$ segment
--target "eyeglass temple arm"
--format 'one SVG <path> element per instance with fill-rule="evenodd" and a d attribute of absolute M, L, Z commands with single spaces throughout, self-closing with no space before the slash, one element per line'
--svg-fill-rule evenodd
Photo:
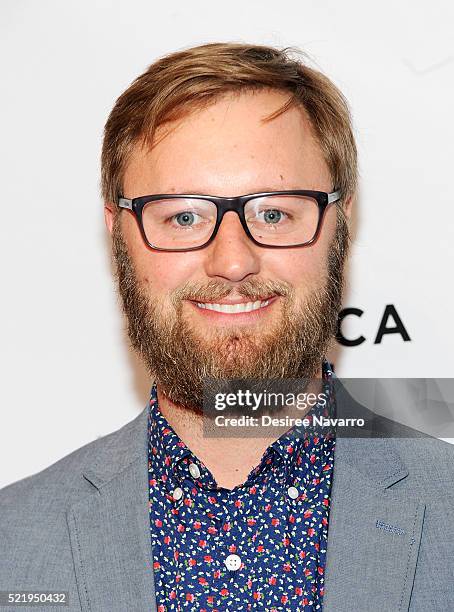
<path fill-rule="evenodd" d="M 118 201 L 118 205 L 120 208 L 124 208 L 132 210 L 132 201 L 131 199 L 123 198 L 119 198 Z"/>
<path fill-rule="evenodd" d="M 328 196 L 328 204 L 338 201 L 341 197 L 341 192 L 339 191 L 334 191 L 336 192 L 329 193 Z"/>

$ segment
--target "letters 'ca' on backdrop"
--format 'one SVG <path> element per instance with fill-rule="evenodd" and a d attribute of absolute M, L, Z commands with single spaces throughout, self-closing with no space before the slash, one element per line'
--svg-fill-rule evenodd
<path fill-rule="evenodd" d="M 2 369 L 0 447 L 0 487 L 39 470 L 86 443 L 117 428 L 133 418 L 146 405 L 149 389 L 144 370 L 127 348 L 124 326 L 111 275 L 109 244 L 99 193 L 99 158 L 103 124 L 117 96 L 158 56 L 190 45 L 219 40 L 300 46 L 314 58 L 316 67 L 327 73 L 346 95 L 351 105 L 360 157 L 361 184 L 355 220 L 355 237 L 335 359 L 336 373 L 348 377 L 452 377 L 452 277 L 454 218 L 452 179 L 454 86 L 454 52 L 452 40 L 454 5 L 447 0 L 431 4 L 409 1 L 372 3 L 345 1 L 266 3 L 257 0 L 210 3 L 200 0 L 181 3 L 128 2 L 24 1 L 5 0 L 0 9 L 2 79 L 1 116 L 2 217 L 1 234 L 3 297 L 1 304 Z"/>

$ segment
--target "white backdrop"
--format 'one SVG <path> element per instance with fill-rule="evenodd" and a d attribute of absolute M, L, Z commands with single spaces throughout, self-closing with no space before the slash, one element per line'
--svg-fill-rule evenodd
<path fill-rule="evenodd" d="M 171 2 L 86 0 L 3 0 L 0 7 L 1 113 L 2 220 L 0 245 L 2 266 L 1 353 L 0 487 L 40 470 L 84 444 L 114 430 L 134 418 L 148 401 L 149 384 L 142 366 L 129 350 L 110 265 L 109 244 L 99 192 L 99 158 L 103 125 L 117 96 L 158 56 L 190 45 L 216 41 L 237 41 L 298 46 L 311 54 L 320 70 L 326 72 L 344 92 L 351 104 L 360 156 L 361 183 L 356 236 L 344 306 L 363 310 L 363 316 L 347 316 L 342 329 L 347 338 L 366 337 L 361 345 L 342 348 L 336 362 L 337 374 L 352 377 L 453 377 L 452 273 L 454 224 L 452 169 L 454 157 L 454 55 L 452 31 L 454 4 L 448 0 L 433 3 L 410 0 L 361 3 L 354 0 L 288 0 L 284 2 L 249 0 Z M 373 343 L 386 305 L 393 305 L 412 340 L 405 342 L 400 334 L 386 334 L 378 344 Z"/>

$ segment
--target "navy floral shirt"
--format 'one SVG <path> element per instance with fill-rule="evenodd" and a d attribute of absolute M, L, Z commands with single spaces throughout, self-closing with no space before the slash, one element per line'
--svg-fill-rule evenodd
<path fill-rule="evenodd" d="M 334 458 L 335 439 L 334 434 L 293 436 L 291 428 L 266 449 L 258 466 L 251 471 L 246 481 L 230 490 L 218 487 L 212 474 L 181 440 L 159 410 L 155 383 L 150 394 L 148 427 L 149 437 L 149 513 L 155 589 L 158 612 L 184 610 L 203 612 L 256 610 L 277 611 L 307 611 L 322 610 L 331 484 Z M 334 401 L 327 385 L 328 404 L 317 413 L 328 415 Z M 323 362 L 323 377 L 325 381 L 334 376 L 329 362 Z"/>

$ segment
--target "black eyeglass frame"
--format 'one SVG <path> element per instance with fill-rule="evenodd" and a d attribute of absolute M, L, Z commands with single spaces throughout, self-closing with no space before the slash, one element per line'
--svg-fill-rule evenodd
<path fill-rule="evenodd" d="M 118 197 L 118 207 L 132 211 L 137 220 L 141 234 L 146 244 L 153 250 L 168 252 L 182 252 L 198 250 L 207 247 L 215 238 L 224 215 L 229 210 L 237 213 L 243 228 L 249 239 L 256 245 L 267 248 L 292 248 L 312 245 L 318 239 L 326 211 L 329 206 L 341 199 L 341 192 L 337 190 L 330 193 L 311 190 L 287 190 L 285 191 L 263 192 L 234 197 L 220 197 L 196 194 L 157 194 L 142 196 L 131 199 Z M 194 247 L 170 249 L 157 247 L 149 242 L 144 230 L 142 214 L 146 204 L 163 199 L 178 199 L 180 198 L 190 198 L 209 201 L 215 204 L 217 209 L 217 215 L 216 222 L 210 237 L 204 244 Z M 275 195 L 291 195 L 309 197 L 317 201 L 319 212 L 319 216 L 316 231 L 311 240 L 295 245 L 270 245 L 259 242 L 252 235 L 247 225 L 244 213 L 244 208 L 247 202 L 255 199 Z"/>

